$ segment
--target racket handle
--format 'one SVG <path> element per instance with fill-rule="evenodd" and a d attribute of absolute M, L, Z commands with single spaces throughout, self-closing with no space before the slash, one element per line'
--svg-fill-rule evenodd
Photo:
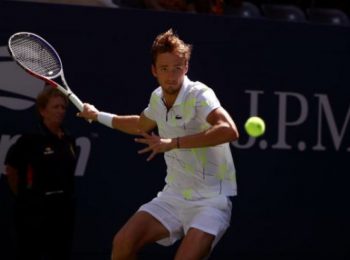
<path fill-rule="evenodd" d="M 68 96 L 69 100 L 75 105 L 80 112 L 83 111 L 83 104 L 81 100 L 73 93 L 70 93 Z"/>
<path fill-rule="evenodd" d="M 80 112 L 83 111 L 83 104 L 81 100 L 73 93 L 72 92 L 68 94 L 68 97 L 71 102 L 75 105 Z M 92 123 L 92 120 L 90 119 L 87 121 L 90 123 Z"/>

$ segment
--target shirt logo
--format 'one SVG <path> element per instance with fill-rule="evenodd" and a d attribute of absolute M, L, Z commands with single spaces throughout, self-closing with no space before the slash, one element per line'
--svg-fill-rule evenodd
<path fill-rule="evenodd" d="M 42 154 L 47 155 L 49 155 L 54 153 L 54 149 L 53 151 L 51 147 L 47 147 L 44 149 L 44 153 Z"/>

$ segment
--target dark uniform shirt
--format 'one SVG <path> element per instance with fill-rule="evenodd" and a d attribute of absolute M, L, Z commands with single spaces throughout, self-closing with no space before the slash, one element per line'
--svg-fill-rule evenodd
<path fill-rule="evenodd" d="M 76 163 L 76 150 L 73 138 L 66 134 L 61 138 L 53 134 L 41 123 L 37 133 L 23 135 L 18 140 L 10 149 L 5 161 L 5 164 L 9 165 L 17 169 L 19 181 L 18 185 L 18 198 L 29 195 L 38 196 L 42 196 L 54 194 L 63 194 L 70 196 L 73 194 L 74 179 L 74 174 Z"/>
<path fill-rule="evenodd" d="M 52 133 L 41 123 L 39 129 L 36 133 L 22 135 L 15 144 L 10 148 L 4 163 L 18 170 L 18 191 L 16 199 L 14 219 L 16 230 L 16 259 L 38 260 L 36 259 L 66 260 L 70 259 L 74 228 L 75 206 L 73 194 L 74 180 L 74 175 L 76 163 L 75 142 L 66 132 L 61 139 Z"/>

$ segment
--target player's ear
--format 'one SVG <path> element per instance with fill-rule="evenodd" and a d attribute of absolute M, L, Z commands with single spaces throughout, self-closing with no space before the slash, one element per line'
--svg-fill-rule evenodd
<path fill-rule="evenodd" d="M 190 63 L 186 62 L 185 69 L 185 74 L 187 74 L 189 68 L 189 64 Z"/>
<path fill-rule="evenodd" d="M 44 118 L 45 114 L 45 110 L 41 108 L 39 110 L 38 108 L 38 113 L 41 118 Z"/>
<path fill-rule="evenodd" d="M 153 63 L 151 67 L 152 74 L 154 77 L 158 77 L 157 76 L 156 68 L 154 64 Z"/>

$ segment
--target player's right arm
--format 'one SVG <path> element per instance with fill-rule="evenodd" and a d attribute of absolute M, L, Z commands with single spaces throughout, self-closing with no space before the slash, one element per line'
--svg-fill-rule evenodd
<path fill-rule="evenodd" d="M 156 127 L 156 122 L 146 117 L 143 113 L 140 115 L 119 115 L 102 112 L 96 109 L 93 105 L 85 103 L 82 112 L 78 113 L 78 116 L 90 120 L 97 121 L 112 128 L 129 134 L 138 135 L 143 132 L 149 132 Z"/>
<path fill-rule="evenodd" d="M 152 120 L 148 118 L 143 113 L 139 116 L 140 115 L 134 115 L 124 116 L 114 115 L 112 122 L 112 124 L 113 128 L 129 134 L 138 135 L 143 132 L 149 132 L 155 128 L 156 127 L 156 123 Z"/>

